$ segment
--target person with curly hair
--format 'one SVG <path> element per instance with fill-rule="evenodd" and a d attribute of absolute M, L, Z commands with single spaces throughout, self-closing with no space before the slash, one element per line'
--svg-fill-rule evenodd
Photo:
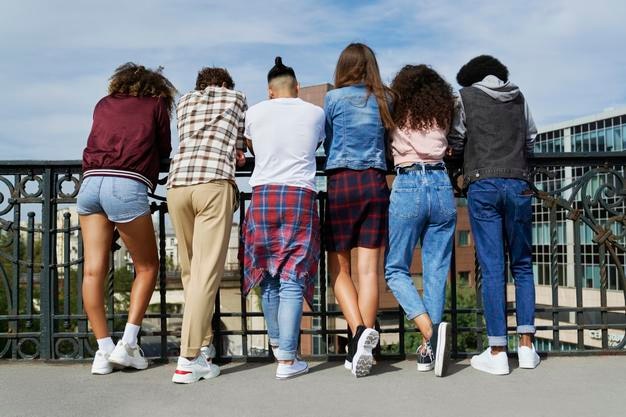
<path fill-rule="evenodd" d="M 157 249 L 148 196 L 156 188 L 161 160 L 169 158 L 171 150 L 170 115 L 177 90 L 162 73 L 162 68 L 152 70 L 133 63 L 127 63 L 117 68 L 109 82 L 109 94 L 98 102 L 94 110 L 92 127 L 83 156 L 83 179 L 77 199 L 77 205 L 84 247 L 83 304 L 98 344 L 91 370 L 92 374 L 107 374 L 112 372 L 114 365 L 145 369 L 148 363 L 137 343 L 137 338 L 143 318 L 154 289 L 159 268 Z M 104 305 L 104 284 L 109 268 L 109 259 L 115 228 L 130 253 L 134 266 L 135 278 L 132 286 L 128 318 L 122 338 L 114 345 L 108 328 Z"/>
<path fill-rule="evenodd" d="M 324 108 L 326 115 L 326 137 L 324 145 L 327 158 L 326 165 L 328 194 L 325 227 L 326 247 L 328 251 L 328 266 L 335 294 L 353 336 L 349 344 L 345 366 L 357 377 L 368 375 L 374 362 L 371 350 L 378 344 L 379 334 L 374 328 L 378 309 L 378 298 L 379 260 L 386 242 L 389 192 L 386 180 L 387 161 L 386 131 L 394 125 L 390 112 L 391 90 L 383 84 L 374 52 L 366 44 L 354 43 L 347 46 L 340 55 L 335 69 L 335 88 L 325 95 Z M 357 258 L 356 266 L 359 278 L 358 292 L 353 282 L 351 261 L 353 248 Z"/>
<path fill-rule="evenodd" d="M 471 359 L 471 366 L 478 370 L 497 375 L 509 374 L 509 367 L 506 351 L 508 343 L 507 335 L 505 246 L 508 252 L 509 266 L 515 281 L 515 295 L 517 332 L 520 336 L 518 355 L 520 368 L 534 369 L 541 362 L 533 346 L 535 301 L 534 278 L 532 268 L 532 193 L 529 183 L 528 157 L 532 152 L 537 131 L 524 96 L 516 85 L 508 80 L 509 71 L 496 57 L 481 55 L 471 60 L 461 68 L 456 79 L 461 86 L 454 123 L 449 136 L 452 153 L 463 154 L 464 183 L 467 189 L 470 224 L 482 275 L 482 291 L 489 348 Z"/>
<path fill-rule="evenodd" d="M 167 197 L 168 209 L 178 243 L 182 282 L 185 300 L 181 333 L 181 347 L 176 369 L 172 378 L 173 383 L 190 383 L 219 376 L 220 368 L 211 361 L 216 352 L 213 343 L 212 319 L 216 297 L 224 272 L 225 262 L 232 225 L 233 213 L 237 210 L 239 194 L 235 179 L 236 166 L 245 164 L 244 122 L 247 105 L 245 94 L 234 89 L 234 83 L 226 68 L 208 67 L 199 70 L 195 89 L 181 97 L 177 106 L 178 131 L 180 144 L 178 153 L 172 158 L 167 185 Z"/>
<path fill-rule="evenodd" d="M 436 376 L 444 376 L 448 365 L 450 350 L 450 336 L 449 323 L 442 321 L 445 301 L 445 289 L 450 266 L 456 220 L 456 208 L 453 190 L 443 159 L 448 145 L 446 137 L 452 121 L 454 106 L 454 98 L 451 87 L 436 71 L 425 65 L 407 65 L 398 72 L 391 85 L 397 96 L 393 106 L 393 118 L 396 128 L 389 134 L 396 175 L 392 188 L 389 211 L 389 240 L 385 260 L 385 276 L 387 284 L 402 307 L 408 320 L 413 321 L 422 334 L 423 341 L 417 352 L 417 371 L 427 371 L 434 369 Z M 422 250 L 423 280 L 423 299 L 419 294 L 410 273 L 414 251 L 419 242 Z"/>

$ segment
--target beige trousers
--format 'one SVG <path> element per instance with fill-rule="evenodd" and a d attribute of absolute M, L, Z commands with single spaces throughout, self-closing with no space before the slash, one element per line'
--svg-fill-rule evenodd
<path fill-rule="evenodd" d="M 237 199 L 235 188 L 231 183 L 225 180 L 218 180 L 203 184 L 170 188 L 167 192 L 168 209 L 178 242 L 178 248 L 185 302 L 181 335 L 181 344 L 180 355 L 184 357 L 197 357 L 201 347 L 212 343 L 213 331 L 211 323 L 214 310 L 215 299 L 223 276 L 232 224 L 233 213 Z"/>

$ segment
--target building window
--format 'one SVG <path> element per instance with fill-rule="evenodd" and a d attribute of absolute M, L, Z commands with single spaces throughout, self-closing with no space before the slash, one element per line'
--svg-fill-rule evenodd
<path fill-rule="evenodd" d="M 470 232 L 466 230 L 462 230 L 458 232 L 458 246 L 463 247 L 471 246 L 470 245 Z"/>

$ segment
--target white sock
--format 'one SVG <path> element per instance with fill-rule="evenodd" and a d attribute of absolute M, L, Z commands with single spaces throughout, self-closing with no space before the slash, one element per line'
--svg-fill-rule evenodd
<path fill-rule="evenodd" d="M 107 337 L 105 338 L 97 339 L 98 349 L 104 352 L 109 354 L 114 350 L 115 346 L 111 337 Z"/>
<path fill-rule="evenodd" d="M 127 343 L 131 347 L 135 347 L 137 344 L 137 338 L 140 328 L 140 326 L 130 323 L 126 323 L 125 329 L 123 334 L 122 341 Z"/>

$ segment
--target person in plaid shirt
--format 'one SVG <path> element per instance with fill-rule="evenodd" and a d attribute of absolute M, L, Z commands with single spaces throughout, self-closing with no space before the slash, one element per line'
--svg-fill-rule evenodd
<path fill-rule="evenodd" d="M 255 155 L 255 167 L 249 183 L 253 189 L 251 202 L 245 218 L 244 233 L 244 295 L 259 283 L 262 291 L 262 305 L 272 349 L 278 362 L 276 379 L 284 379 L 307 373 L 308 364 L 296 357 L 304 297 L 312 305 L 313 287 L 320 256 L 320 226 L 317 208 L 315 181 L 316 166 L 315 153 L 324 138 L 324 113 L 322 109 L 298 98 L 298 85 L 293 69 L 282 64 L 281 57 L 276 57 L 276 64 L 268 73 L 269 93 L 270 99 L 251 107 L 247 112 L 245 134 L 249 147 Z"/>
<path fill-rule="evenodd" d="M 243 93 L 234 90 L 234 83 L 227 70 L 220 68 L 203 68 L 198 75 L 195 90 L 183 96 L 178 103 L 177 112 L 180 147 L 178 154 L 172 159 L 167 186 L 167 199 L 169 212 L 178 242 L 182 281 L 185 296 L 180 355 L 172 381 L 176 383 L 189 383 L 218 376 L 220 368 L 211 361 L 215 353 L 212 343 L 213 333 L 211 325 L 215 299 L 223 274 L 232 223 L 233 212 L 238 208 L 238 191 L 234 178 L 236 166 L 245 164 L 245 146 L 243 137 L 245 112 L 247 108 L 246 99 Z"/>

